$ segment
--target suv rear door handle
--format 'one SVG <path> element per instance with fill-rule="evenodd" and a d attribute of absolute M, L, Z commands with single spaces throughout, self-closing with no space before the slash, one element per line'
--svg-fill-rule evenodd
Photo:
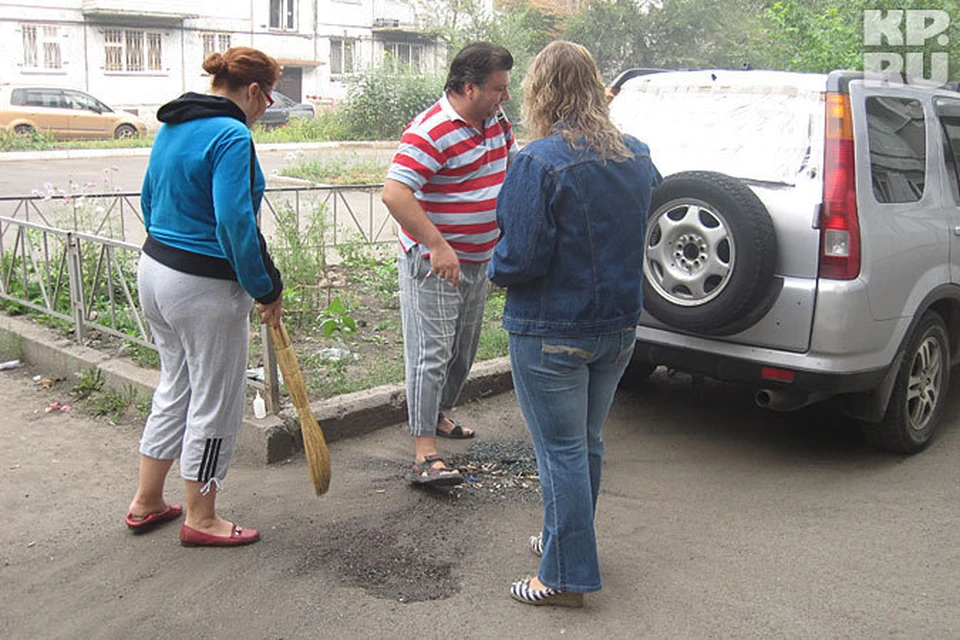
<path fill-rule="evenodd" d="M 960 226 L 955 226 L 953 230 L 955 236 L 960 236 Z"/>

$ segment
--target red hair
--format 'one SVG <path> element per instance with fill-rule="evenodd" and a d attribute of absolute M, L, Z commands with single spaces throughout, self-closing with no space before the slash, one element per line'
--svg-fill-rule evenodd
<path fill-rule="evenodd" d="M 233 47 L 222 53 L 215 52 L 209 55 L 203 62 L 203 69 L 213 76 L 212 86 L 216 88 L 225 87 L 231 90 L 235 90 L 256 83 L 264 87 L 274 87 L 281 74 L 281 68 L 277 60 L 259 50 L 248 47 Z"/>

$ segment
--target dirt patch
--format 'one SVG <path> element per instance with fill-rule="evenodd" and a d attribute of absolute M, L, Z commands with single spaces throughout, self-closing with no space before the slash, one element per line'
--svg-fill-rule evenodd
<path fill-rule="evenodd" d="M 402 331 L 396 275 L 395 260 L 388 260 L 355 264 L 343 264 L 329 267 L 320 285 L 300 291 L 300 304 L 285 310 L 285 320 L 312 398 L 320 399 L 402 381 L 404 376 Z M 507 355 L 507 337 L 501 326 L 503 303 L 503 293 L 491 287 L 488 297 L 480 346 L 477 361 Z M 262 366 L 262 346 L 258 331 L 251 344 L 252 370 Z"/>
<path fill-rule="evenodd" d="M 289 284 L 285 294 L 284 321 L 292 340 L 311 397 L 314 401 L 404 380 L 403 344 L 395 259 L 382 259 L 361 259 L 327 267 L 318 284 L 309 286 Z M 488 293 L 477 362 L 507 355 L 507 334 L 501 327 L 504 293 L 491 285 Z M 133 356 L 140 367 L 159 368 L 156 352 L 127 343 L 111 335 L 90 331 L 84 344 L 112 356 Z M 248 376 L 252 379 L 263 381 L 262 333 L 260 325 L 252 321 Z M 293 272 L 289 280 L 296 281 Z"/>

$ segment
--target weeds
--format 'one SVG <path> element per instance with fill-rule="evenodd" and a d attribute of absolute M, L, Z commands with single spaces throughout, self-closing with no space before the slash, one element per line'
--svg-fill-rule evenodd
<path fill-rule="evenodd" d="M 116 421 L 128 419 L 140 420 L 145 418 L 150 409 L 150 399 L 142 394 L 132 385 L 127 384 L 120 391 L 110 388 L 91 394 L 84 406 L 93 415 L 101 417 L 110 417 Z"/>
<path fill-rule="evenodd" d="M 377 257 L 373 248 L 368 244 L 357 241 L 346 241 L 337 247 L 342 264 L 356 271 L 355 277 L 360 283 L 370 286 L 385 303 L 399 305 L 397 262 L 392 258 Z"/>
<path fill-rule="evenodd" d="M 319 328 L 324 337 L 329 338 L 336 332 L 342 333 L 353 333 L 357 331 L 357 324 L 355 319 L 349 314 L 348 309 L 339 296 L 332 300 L 323 314 L 321 315 Z"/>
<path fill-rule="evenodd" d="M 76 374 L 79 379 L 79 383 L 72 388 L 72 393 L 80 399 L 86 398 L 95 392 L 99 391 L 103 388 L 105 381 L 103 373 L 101 369 L 94 365 L 80 371 Z"/>
<path fill-rule="evenodd" d="M 276 235 L 271 247 L 271 253 L 275 258 L 286 284 L 284 292 L 284 309 L 292 320 L 293 327 L 301 327 L 311 312 L 315 313 L 317 308 L 315 294 L 327 271 L 325 248 L 327 229 L 325 204 L 317 204 L 302 225 L 294 209 L 289 204 L 277 210 L 277 222 Z"/>

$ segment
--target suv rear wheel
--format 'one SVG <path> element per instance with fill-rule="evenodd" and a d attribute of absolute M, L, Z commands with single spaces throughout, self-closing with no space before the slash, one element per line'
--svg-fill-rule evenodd
<path fill-rule="evenodd" d="M 880 424 L 867 427 L 867 436 L 882 448 L 895 453 L 912 454 L 924 449 L 932 440 L 938 429 L 945 402 L 950 376 L 950 360 L 949 341 L 946 327 L 940 315 L 935 312 L 928 312 L 921 320 L 909 342 L 884 418 Z"/>
<path fill-rule="evenodd" d="M 747 329 L 740 320 L 749 316 L 755 321 L 760 317 L 751 313 L 765 298 L 774 281 L 774 270 L 777 259 L 777 241 L 772 221 L 762 202 L 744 183 L 717 172 L 691 171 L 670 176 L 654 191 L 645 245 L 643 306 L 655 317 L 666 324 L 682 330 L 715 335 L 726 335 Z"/>

